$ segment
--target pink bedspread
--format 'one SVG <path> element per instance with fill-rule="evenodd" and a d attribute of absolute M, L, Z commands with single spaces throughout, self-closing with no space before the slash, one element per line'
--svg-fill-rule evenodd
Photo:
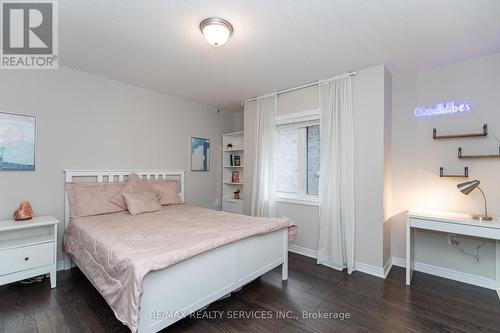
<path fill-rule="evenodd" d="M 134 332 L 138 329 L 140 297 L 143 290 L 143 279 L 148 272 L 165 268 L 212 249 L 252 236 L 271 232 L 285 228 L 289 228 L 289 240 L 294 239 L 296 232 L 296 227 L 293 222 L 286 218 L 258 218 L 217 211 L 189 205 L 165 206 L 157 212 L 133 216 L 125 212 L 72 219 L 65 232 L 64 243 L 65 250 L 77 259 L 85 272 L 108 303 L 118 319 L 128 326 Z"/>

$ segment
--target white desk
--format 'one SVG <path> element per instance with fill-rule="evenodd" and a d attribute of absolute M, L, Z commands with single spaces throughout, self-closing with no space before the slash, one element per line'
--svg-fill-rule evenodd
<path fill-rule="evenodd" d="M 500 218 L 494 218 L 494 220 L 489 222 L 482 222 L 471 218 L 470 215 L 454 213 L 434 211 L 412 210 L 407 213 L 406 228 L 406 284 L 410 286 L 413 273 L 413 254 L 411 250 L 411 246 L 414 240 L 412 228 L 437 231 L 446 233 L 466 235 L 496 240 L 496 289 L 500 298 Z"/>

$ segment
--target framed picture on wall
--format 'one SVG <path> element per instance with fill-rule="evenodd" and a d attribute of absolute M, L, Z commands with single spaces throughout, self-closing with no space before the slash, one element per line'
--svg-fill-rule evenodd
<path fill-rule="evenodd" d="M 210 140 L 205 138 L 191 137 L 191 171 L 209 171 L 210 161 Z"/>
<path fill-rule="evenodd" d="M 20 170 L 35 171 L 35 165 L 36 117 L 9 113 L 0 112 L 0 170 Z"/>

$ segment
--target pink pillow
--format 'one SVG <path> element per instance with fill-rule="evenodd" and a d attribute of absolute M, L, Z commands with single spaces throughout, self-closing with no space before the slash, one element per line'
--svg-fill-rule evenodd
<path fill-rule="evenodd" d="M 70 217 L 74 218 L 79 217 L 90 216 L 102 214 L 118 212 L 127 210 L 109 201 L 117 191 L 126 185 L 123 183 L 66 183 L 65 185 L 69 203 L 70 205 Z"/>
<path fill-rule="evenodd" d="M 182 204 L 183 202 L 178 194 L 178 182 L 174 180 L 151 179 L 153 180 L 147 180 L 146 183 L 152 186 L 156 190 L 162 193 L 161 199 L 159 201 L 161 205 L 167 205 Z"/>
<path fill-rule="evenodd" d="M 136 174 L 131 174 L 128 181 L 124 187 L 113 195 L 113 196 L 109 201 L 122 208 L 127 209 L 127 206 L 123 196 L 124 193 L 135 193 L 148 192 L 152 192 L 156 194 L 158 200 L 161 198 L 162 194 L 161 192 L 155 189 L 150 185 L 140 179 Z"/>
<path fill-rule="evenodd" d="M 122 194 L 127 206 L 128 210 L 131 215 L 135 215 L 145 213 L 159 211 L 161 207 L 158 197 L 157 193 L 153 192 L 138 192 L 134 193 L 132 192 Z"/>

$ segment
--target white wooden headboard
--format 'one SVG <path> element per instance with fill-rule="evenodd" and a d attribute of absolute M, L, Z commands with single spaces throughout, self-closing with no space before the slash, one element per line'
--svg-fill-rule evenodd
<path fill-rule="evenodd" d="M 161 179 L 166 180 L 173 179 L 180 182 L 180 189 L 179 196 L 184 202 L 184 170 L 65 170 L 65 183 L 74 182 L 78 181 L 78 179 L 91 179 L 98 182 L 124 182 L 128 176 L 134 173 L 140 177 L 146 179 Z M 65 190 L 65 230 L 70 221 L 70 209 L 67 195 Z M 65 254 L 65 269 L 71 268 L 71 260 L 69 255 Z"/>

